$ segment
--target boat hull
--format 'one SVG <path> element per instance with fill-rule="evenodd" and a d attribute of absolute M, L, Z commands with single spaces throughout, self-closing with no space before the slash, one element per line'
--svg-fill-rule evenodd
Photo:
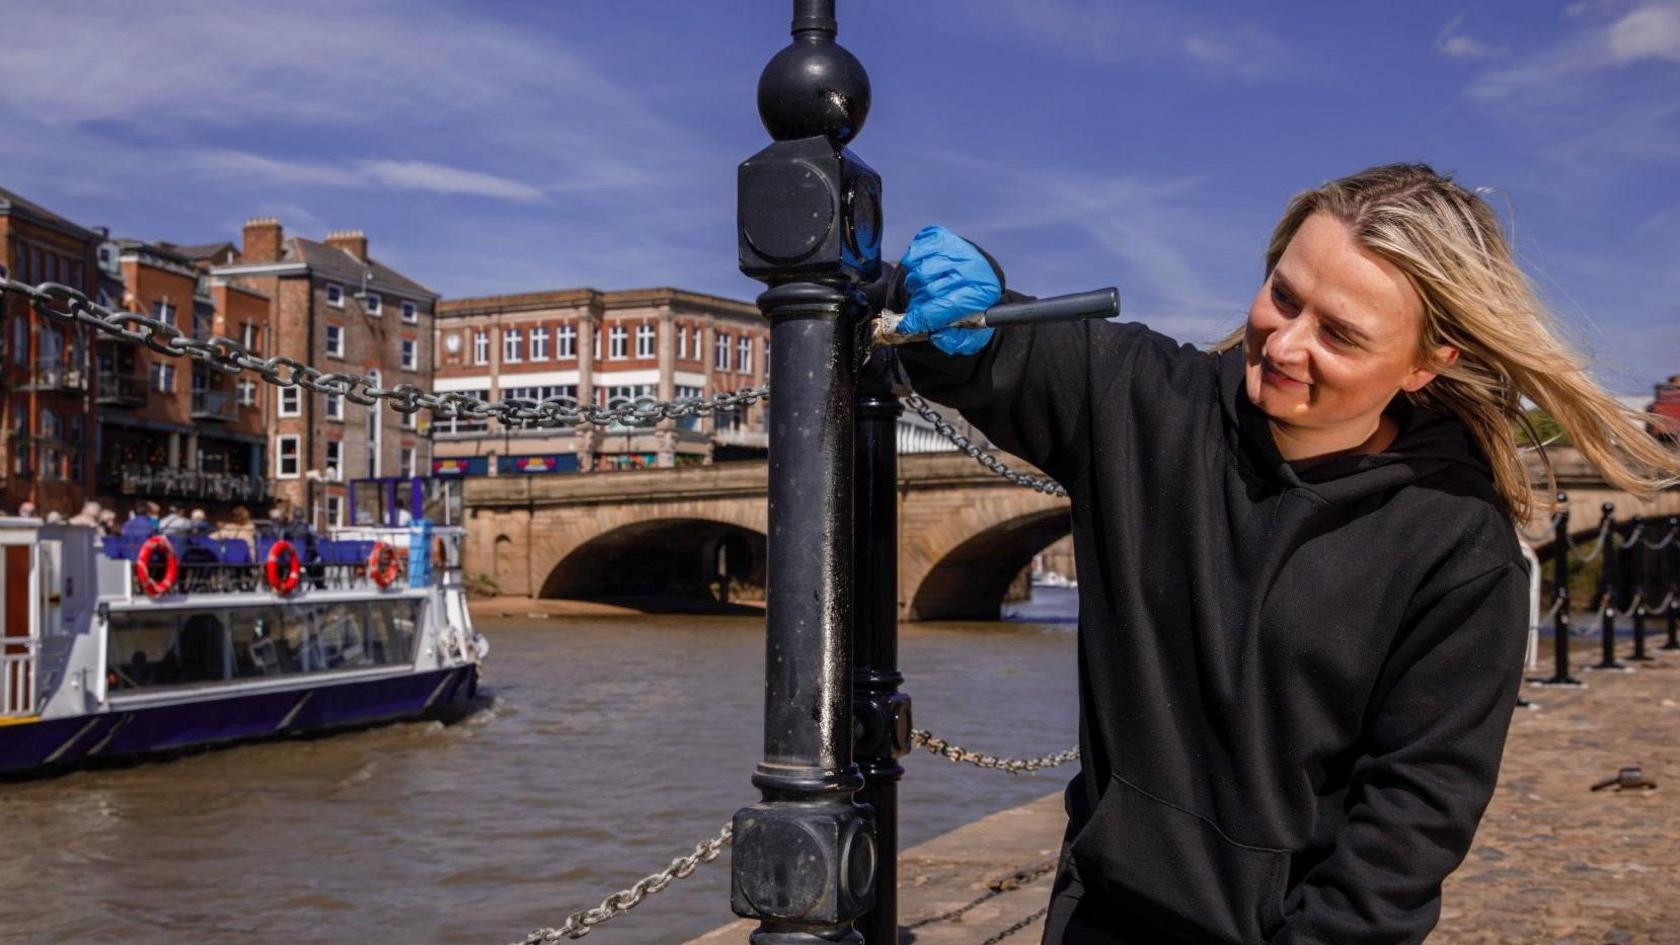
<path fill-rule="evenodd" d="M 333 681 L 329 678 L 303 681 L 295 687 L 251 693 L 206 693 L 203 697 L 169 704 L 128 707 L 119 704 L 104 712 L 0 726 L 0 776 L 43 773 L 96 762 L 172 753 L 251 740 L 351 728 L 407 719 L 458 716 L 468 709 L 477 691 L 477 664 L 467 664 L 443 669 L 367 679 Z"/>

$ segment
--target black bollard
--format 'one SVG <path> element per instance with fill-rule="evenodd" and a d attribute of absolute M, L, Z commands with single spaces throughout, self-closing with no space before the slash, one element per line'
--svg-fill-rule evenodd
<path fill-rule="evenodd" d="M 1569 675 L 1569 646 L 1570 628 L 1569 605 L 1570 598 L 1569 581 L 1569 516 L 1566 493 L 1559 493 L 1557 497 L 1558 511 L 1554 516 L 1554 541 L 1553 550 L 1555 607 L 1554 616 L 1554 641 L 1555 671 L 1552 677 L 1543 681 L 1542 685 L 1579 686 L 1580 682 Z"/>
<path fill-rule="evenodd" d="M 880 276 L 880 179 L 845 148 L 867 116 L 871 89 L 857 59 L 835 43 L 834 2 L 795 1 L 791 43 L 767 64 L 758 86 L 758 112 L 775 142 L 740 165 L 738 175 L 738 247 L 742 272 L 771 286 L 757 301 L 770 323 L 775 396 L 769 414 L 769 530 L 764 757 L 751 779 L 764 799 L 734 815 L 731 905 L 736 914 L 761 921 L 749 939 L 755 945 L 862 945 L 851 924 L 871 906 L 877 852 L 870 812 L 852 800 L 864 781 L 853 760 L 852 726 L 854 346 L 866 308 L 859 286 Z"/>
<path fill-rule="evenodd" d="M 1659 571 L 1665 576 L 1666 601 L 1665 612 L 1667 641 L 1661 648 L 1666 651 L 1680 650 L 1680 565 L 1680 520 L 1680 516 L 1671 516 L 1668 520 L 1668 531 L 1664 539 L 1668 544 L 1658 552 Z"/>
<path fill-rule="evenodd" d="M 1599 603 L 1601 615 L 1601 662 L 1591 667 L 1596 670 L 1619 670 L 1627 668 L 1615 659 L 1614 642 L 1616 609 L 1614 577 L 1617 545 L 1618 541 L 1611 518 L 1614 510 L 1614 504 L 1606 502 L 1601 507 L 1602 514 L 1600 530 L 1604 542 L 1600 559 L 1602 564 Z"/>
<path fill-rule="evenodd" d="M 1644 516 L 1635 516 L 1633 520 L 1628 571 L 1632 589 L 1631 612 L 1633 631 L 1633 650 L 1629 661 L 1650 661 L 1654 658 L 1648 654 L 1646 648 L 1646 585 L 1645 548 L 1643 534 Z"/>
<path fill-rule="evenodd" d="M 904 678 L 897 667 L 897 418 L 903 409 L 890 384 L 896 353 L 890 348 L 877 348 L 862 370 L 857 399 L 855 545 L 855 658 L 853 706 L 857 736 L 855 756 L 866 782 L 858 798 L 873 810 L 876 831 L 877 867 L 873 908 L 853 925 L 867 944 L 898 942 L 897 898 L 897 785 L 905 770 L 897 761 L 910 750 L 911 698 L 899 690 Z"/>

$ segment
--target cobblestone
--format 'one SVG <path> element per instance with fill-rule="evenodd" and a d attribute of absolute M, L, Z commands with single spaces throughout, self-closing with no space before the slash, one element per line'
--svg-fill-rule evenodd
<path fill-rule="evenodd" d="M 1535 704 L 1513 718 L 1498 788 L 1465 863 L 1446 882 L 1441 920 L 1428 945 L 1680 945 L 1680 654 L 1660 651 L 1657 660 L 1632 673 L 1575 671 L 1585 689 L 1525 688 L 1524 697 Z M 997 878 L 1037 867 L 1054 856 L 1065 824 L 1058 794 L 967 825 L 903 854 L 900 877 L 901 922 L 910 926 L 976 901 Z M 955 921 L 936 922 L 905 932 L 900 941 L 920 945 L 976 945 L 1044 906 L 1051 878 L 1046 874 L 974 906 Z M 1659 786 L 1653 790 L 1592 792 L 1591 786 L 1636 763 Z M 738 922 L 696 940 L 693 945 L 744 943 L 753 924 Z M 1009 938 L 1009 945 L 1038 941 L 1037 925 Z M 1597 651 L 1584 648 L 1576 652 L 1576 666 L 1593 663 Z"/>

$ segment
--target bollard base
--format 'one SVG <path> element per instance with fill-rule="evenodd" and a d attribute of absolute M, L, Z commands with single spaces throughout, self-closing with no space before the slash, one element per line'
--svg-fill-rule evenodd
<path fill-rule="evenodd" d="M 1567 676 L 1561 677 L 1554 676 L 1546 679 L 1528 679 L 1528 685 L 1537 688 L 1568 688 L 1583 689 L 1588 687 L 1584 682 Z"/>

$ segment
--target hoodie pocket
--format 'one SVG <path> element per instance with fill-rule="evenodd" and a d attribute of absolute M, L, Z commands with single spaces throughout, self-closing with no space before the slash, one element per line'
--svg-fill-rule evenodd
<path fill-rule="evenodd" d="M 1243 844 L 1229 838 L 1212 821 L 1148 794 L 1117 775 L 1070 848 L 1089 894 L 1099 894 L 1118 910 L 1189 941 L 1235 945 L 1262 942 L 1282 927 L 1282 904 L 1289 863 L 1289 851 Z"/>

